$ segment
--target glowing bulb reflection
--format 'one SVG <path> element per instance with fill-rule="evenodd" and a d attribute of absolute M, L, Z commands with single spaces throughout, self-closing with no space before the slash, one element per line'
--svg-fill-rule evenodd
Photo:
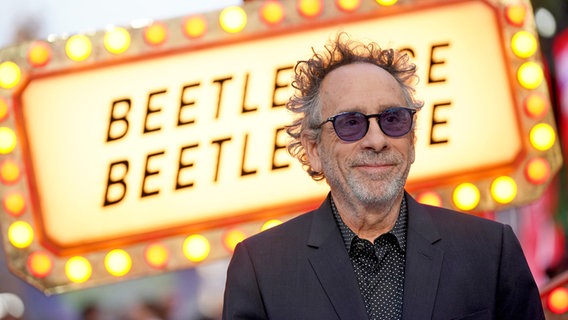
<path fill-rule="evenodd" d="M 32 66 L 37 67 L 41 67 L 46 65 L 50 61 L 52 53 L 51 48 L 47 43 L 40 41 L 33 43 L 28 51 L 28 56 L 27 54 L 28 61 Z"/>
<path fill-rule="evenodd" d="M 442 199 L 438 193 L 430 191 L 431 192 L 424 192 L 420 194 L 416 198 L 418 202 L 434 206 L 441 206 L 442 204 Z"/>
<path fill-rule="evenodd" d="M 11 153 L 14 149 L 16 145 L 17 138 L 15 133 L 11 128 L 5 127 L 0 127 L 0 154 L 6 154 Z"/>
<path fill-rule="evenodd" d="M 526 113 L 531 117 L 536 119 L 544 117 L 548 110 L 549 106 L 547 99 L 540 94 L 536 93 L 531 93 L 525 100 L 524 104 Z"/>
<path fill-rule="evenodd" d="M 479 204 L 480 198 L 480 193 L 477 187 L 470 183 L 464 183 L 456 187 L 453 193 L 453 201 L 458 209 L 468 211 L 474 209 Z"/>
<path fill-rule="evenodd" d="M 545 123 L 541 123 L 536 125 L 530 130 L 529 137 L 532 146 L 536 149 L 540 151 L 545 151 L 549 149 L 554 145 L 556 138 L 556 134 L 553 128 L 549 125 Z"/>
<path fill-rule="evenodd" d="M 551 171 L 550 165 L 548 161 L 542 158 L 534 158 L 529 161 L 526 166 L 525 170 L 525 174 L 528 181 L 534 184 L 540 184 L 544 183 L 549 180 Z"/>
<path fill-rule="evenodd" d="M 559 287 L 553 290 L 552 290 L 547 299 L 547 304 L 550 310 L 555 314 L 565 314 L 568 310 L 568 289 L 564 287 Z"/>
<path fill-rule="evenodd" d="M 205 32 L 207 27 L 206 20 L 201 16 L 195 16 L 186 19 L 183 25 L 183 31 L 186 37 L 191 38 L 197 38 L 202 36 Z"/>
<path fill-rule="evenodd" d="M 513 201 L 517 194 L 517 185 L 514 179 L 510 177 L 506 176 L 501 176 L 494 180 L 491 185 L 491 193 L 494 200 L 499 203 L 504 204 L 511 203 L 509 202 Z"/>
<path fill-rule="evenodd" d="M 519 82 L 524 88 L 529 89 L 535 89 L 543 82 L 544 76 L 542 68 L 538 64 L 534 62 L 526 62 L 520 66 L 517 72 L 517 78 Z"/>
<path fill-rule="evenodd" d="M 27 222 L 21 221 L 16 221 L 9 226 L 8 231 L 8 240 L 14 247 L 22 249 L 23 248 L 27 248 L 32 242 L 34 238 L 34 232 L 31 226 Z"/>
<path fill-rule="evenodd" d="M 233 252 L 237 244 L 242 241 L 246 238 L 246 234 L 242 231 L 237 229 L 233 229 L 231 230 L 230 230 L 224 235 L 223 240 L 225 247 L 229 252 Z"/>
<path fill-rule="evenodd" d="M 337 6 L 342 10 L 346 12 L 351 12 L 356 10 L 360 7 L 361 3 L 361 0 L 336 0 Z"/>
<path fill-rule="evenodd" d="M 261 230 L 262 231 L 269 229 L 278 225 L 282 224 L 282 221 L 277 219 L 272 219 L 266 222 L 262 225 Z"/>
<path fill-rule="evenodd" d="M 109 252 L 105 257 L 104 263 L 107 270 L 111 275 L 118 277 L 126 275 L 130 270 L 132 266 L 132 261 L 130 255 L 125 251 L 121 249 L 114 249 Z"/>
<path fill-rule="evenodd" d="M 511 41 L 511 47 L 516 56 L 520 58 L 528 58 L 535 54 L 537 49 L 538 45 L 536 38 L 532 34 L 527 31 L 518 31 L 512 38 Z"/>
<path fill-rule="evenodd" d="M 3 203 L 4 207 L 8 213 L 12 216 L 17 217 L 21 215 L 24 211 L 25 206 L 25 202 L 24 198 L 22 194 L 18 192 L 13 192 L 8 194 L 4 196 Z"/>
<path fill-rule="evenodd" d="M 147 43 L 155 46 L 160 45 L 164 43 L 167 37 L 167 28 L 165 24 L 158 22 L 157 22 L 148 27 L 144 30 L 144 38 Z"/>
<path fill-rule="evenodd" d="M 168 264 L 169 260 L 169 252 L 165 246 L 161 244 L 157 243 L 153 243 L 148 246 L 144 252 L 144 256 L 147 263 L 151 266 L 159 269 L 164 267 Z"/>
<path fill-rule="evenodd" d="M 92 45 L 90 40 L 87 36 L 83 35 L 75 35 L 67 40 L 65 50 L 67 55 L 70 59 L 74 61 L 79 62 L 86 60 L 90 55 L 92 51 Z"/>
<path fill-rule="evenodd" d="M 284 18 L 284 6 L 278 1 L 274 1 L 270 0 L 264 2 L 260 9 L 260 16 L 262 20 L 266 23 L 270 25 L 274 25 L 280 23 Z"/>
<path fill-rule="evenodd" d="M 76 283 L 82 283 L 88 280 L 91 276 L 92 272 L 92 268 L 90 262 L 86 258 L 79 256 L 74 256 L 67 261 L 65 265 L 65 273 L 69 280 Z"/>
<path fill-rule="evenodd" d="M 303 16 L 307 18 L 311 18 L 319 16 L 323 11 L 323 4 L 321 0 L 298 0 L 297 3 L 297 9 L 300 13 Z"/>
<path fill-rule="evenodd" d="M 506 6 L 505 15 L 506 19 L 511 25 L 519 27 L 523 25 L 525 20 L 526 14 L 526 9 L 525 5 L 521 4 L 514 4 Z"/>
<path fill-rule="evenodd" d="M 130 46 L 131 40 L 130 33 L 124 28 L 119 27 L 115 27 L 105 33 L 104 40 L 104 45 L 107 50 L 108 51 L 113 54 L 120 54 L 125 52 Z"/>
<path fill-rule="evenodd" d="M 20 175 L 20 170 L 18 164 L 12 160 L 8 159 L 3 162 L 0 167 L 0 180 L 5 184 L 9 184 L 14 183 L 19 179 Z"/>
<path fill-rule="evenodd" d="M 11 89 L 18 85 L 21 79 L 21 71 L 18 65 L 11 61 L 7 61 L 0 63 L 0 87 L 7 89 Z"/>
<path fill-rule="evenodd" d="M 183 244 L 183 252 L 187 259 L 193 262 L 200 262 L 206 259 L 209 254 L 210 250 L 210 246 L 209 242 L 205 237 L 201 235 L 196 234 L 190 236 L 186 238 Z"/>
<path fill-rule="evenodd" d="M 9 113 L 8 103 L 3 99 L 0 96 L 0 122 L 6 119 Z"/>
<path fill-rule="evenodd" d="M 39 251 L 35 251 L 28 257 L 27 264 L 28 269 L 36 278 L 43 278 L 47 276 L 51 273 L 53 266 L 53 261 L 47 253 Z"/>
<path fill-rule="evenodd" d="M 221 12 L 219 18 L 219 22 L 223 30 L 230 33 L 235 33 L 239 32 L 243 30 L 247 23 L 247 16 L 245 11 L 241 7 L 237 6 L 233 6 L 225 8 Z"/>

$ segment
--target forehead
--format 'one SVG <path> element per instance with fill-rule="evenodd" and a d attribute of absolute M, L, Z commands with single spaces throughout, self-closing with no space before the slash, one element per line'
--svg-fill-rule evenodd
<path fill-rule="evenodd" d="M 376 112 L 391 106 L 405 106 L 405 100 L 401 86 L 393 76 L 379 66 L 367 63 L 353 63 L 338 68 L 329 73 L 322 82 L 320 90 L 320 95 L 324 114 L 327 112 L 348 111 L 361 111 L 369 113 Z"/>

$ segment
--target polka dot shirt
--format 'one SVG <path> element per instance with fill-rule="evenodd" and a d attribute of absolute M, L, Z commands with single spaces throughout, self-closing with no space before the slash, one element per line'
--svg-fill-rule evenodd
<path fill-rule="evenodd" d="M 351 260 L 361 294 L 370 320 L 387 320 L 402 319 L 403 292 L 407 225 L 407 214 L 406 201 L 403 197 L 399 216 L 392 230 L 376 238 L 373 243 L 365 239 L 359 238 L 342 220 L 332 199 L 331 203 L 333 213 L 340 230 Z"/>

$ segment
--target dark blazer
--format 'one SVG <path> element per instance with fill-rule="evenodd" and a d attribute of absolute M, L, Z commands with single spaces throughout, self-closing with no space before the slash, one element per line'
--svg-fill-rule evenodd
<path fill-rule="evenodd" d="M 403 319 L 544 319 L 539 293 L 528 266 L 519 243 L 510 226 L 445 209 L 420 204 L 406 193 L 408 209 L 408 227 L 406 261 L 403 301 Z M 328 197 L 319 208 L 245 240 L 236 247 L 228 269 L 223 308 L 223 319 L 273 319 L 294 320 L 369 319 L 367 315 L 348 254 L 333 216 Z"/>

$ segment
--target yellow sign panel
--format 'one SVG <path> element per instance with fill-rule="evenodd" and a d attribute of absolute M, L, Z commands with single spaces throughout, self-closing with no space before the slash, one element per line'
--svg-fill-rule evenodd
<path fill-rule="evenodd" d="M 372 1 L 352 10 L 341 10 L 339 2 L 329 0 L 321 17 L 309 17 L 287 1 L 276 8 L 285 12 L 286 19 L 262 25 L 263 1 L 243 5 L 250 22 L 242 31 L 223 32 L 214 20 L 222 11 L 142 28 L 120 29 L 121 40 L 105 51 L 105 33 L 27 46 L 43 54 L 23 62 L 16 49 L 0 50 L 0 61 L 12 59 L 23 68 L 23 77 L 0 90 L 12 112 L 4 121 L 17 132 L 19 149 L 0 156 L 0 163 L 20 165 L 23 176 L 16 183 L 4 177 L 3 195 L 19 194 L 29 205 L 18 214 L 7 208 L 2 222 L 25 222 L 33 226 L 30 237 L 8 245 L 20 259 L 27 259 L 25 249 L 53 264 L 53 270 L 62 270 L 67 258 L 81 254 L 91 259 L 73 257 L 73 262 L 100 264 L 107 251 L 121 246 L 120 256 L 135 257 L 125 270 L 132 276 L 182 268 L 196 263 L 177 256 L 167 260 L 167 252 L 181 252 L 185 237 L 193 233 L 205 234 L 200 239 L 213 242 L 209 259 L 230 255 L 231 246 L 222 234 L 254 234 L 266 219 L 292 216 L 318 204 L 328 191 L 325 183 L 314 183 L 296 161 L 287 154 L 285 126 L 293 119 L 283 106 L 292 92 L 290 82 L 296 61 L 310 57 L 312 48 L 320 48 L 340 31 L 347 31 L 355 40 L 376 41 L 382 46 L 404 49 L 418 66 L 420 80 L 416 95 L 426 103 L 417 120 L 416 160 L 406 188 L 415 194 L 434 194 L 442 205 L 468 210 L 492 210 L 535 200 L 561 164 L 558 142 L 554 140 L 544 149 L 533 145 L 529 135 L 537 125 L 554 126 L 551 112 L 536 116 L 524 112 L 524 101 L 536 93 L 545 98 L 548 92 L 544 83 L 528 89 L 517 82 L 517 71 L 526 61 L 538 65 L 540 57 L 533 55 L 518 57 L 510 50 L 509 40 L 517 31 L 535 32 L 530 15 L 521 24 L 506 19 L 507 3 L 481 1 L 411 2 L 384 8 Z M 30 262 L 20 273 L 39 288 L 53 292 L 115 280 L 115 272 L 83 275 L 79 277 L 55 271 L 36 271 Z M 519 184 L 519 194 L 493 195 L 492 181 L 502 176 L 509 178 L 498 180 Z M 462 182 L 477 190 L 478 197 L 461 206 L 460 193 Z M 170 27 L 170 37 L 150 38 L 144 31 L 151 29 Z M 529 174 L 534 159 L 547 170 L 540 180 Z M 159 264 L 150 256 L 147 252 L 160 252 Z M 201 28 L 189 31 L 188 21 Z M 246 231 L 229 232 L 233 225 Z M 76 52 L 69 44 L 82 48 Z"/>
<path fill-rule="evenodd" d="M 307 202 L 322 198 L 326 188 L 315 187 L 293 159 L 286 157 L 284 128 L 291 120 L 283 106 L 290 93 L 289 81 L 295 61 L 308 55 L 310 46 L 319 47 L 337 32 L 337 25 L 327 28 L 99 68 L 31 80 L 22 94 L 22 110 L 44 229 L 47 238 L 59 247 L 65 248 L 198 223 L 219 221 L 231 217 L 280 208 L 294 202 Z M 417 149 L 418 159 L 412 170 L 411 180 L 433 180 L 474 170 L 512 163 L 522 150 L 513 99 L 493 8 L 481 2 L 467 2 L 444 7 L 421 11 L 418 22 L 415 13 L 342 25 L 341 29 L 357 38 L 374 39 L 386 45 L 409 49 L 420 67 L 422 81 L 417 91 L 427 103 L 419 117 Z"/>
<path fill-rule="evenodd" d="M 147 60 L 122 65 L 42 78 L 31 82 L 22 94 L 22 109 L 38 193 L 41 197 L 39 205 L 47 239 L 63 248 L 194 224 L 224 225 L 227 218 L 286 207 L 299 193 L 310 201 L 320 197 L 323 190 L 302 182 L 307 180 L 301 169 L 286 153 L 284 126 L 291 120 L 283 106 L 288 95 L 291 64 L 285 54 L 277 59 L 264 59 L 252 64 L 252 57 L 259 53 L 255 46 L 236 45 L 230 49 L 226 47 Z M 252 56 L 248 64 L 238 57 Z M 234 59 L 225 58 L 228 49 Z M 53 188 L 53 181 L 57 181 L 57 188 Z M 57 102 L 46 105 L 45 101 Z"/>

